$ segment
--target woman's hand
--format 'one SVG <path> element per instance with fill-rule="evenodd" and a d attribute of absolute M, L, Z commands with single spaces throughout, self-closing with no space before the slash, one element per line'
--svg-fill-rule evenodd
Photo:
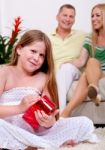
<path fill-rule="evenodd" d="M 41 126 L 46 127 L 44 128 L 49 128 L 53 126 L 55 124 L 56 120 L 55 116 L 57 115 L 59 111 L 57 110 L 55 110 L 52 114 L 48 115 L 43 111 L 41 111 L 37 110 L 36 112 L 35 110 L 35 115 L 36 119 L 40 125 Z"/>
<path fill-rule="evenodd" d="M 26 96 L 24 97 L 19 105 L 19 106 L 22 111 L 23 112 L 24 112 L 31 106 L 37 102 L 40 98 L 40 96 L 28 95 L 30 96 Z"/>

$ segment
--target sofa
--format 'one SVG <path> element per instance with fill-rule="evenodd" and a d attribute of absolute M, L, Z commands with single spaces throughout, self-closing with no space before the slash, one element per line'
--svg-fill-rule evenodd
<path fill-rule="evenodd" d="M 102 124 L 100 125 L 105 125 L 105 78 L 104 78 L 100 80 L 99 83 L 99 90 L 102 98 L 102 102 L 101 102 L 100 106 L 96 106 L 87 96 L 87 99 L 81 104 L 72 112 L 72 116 L 86 116 L 90 118 L 93 122 L 94 124 L 98 125 Z M 71 88 L 70 89 L 67 96 L 67 103 L 70 100 L 74 92 L 76 86 L 78 82 L 79 81 L 74 81 Z"/>

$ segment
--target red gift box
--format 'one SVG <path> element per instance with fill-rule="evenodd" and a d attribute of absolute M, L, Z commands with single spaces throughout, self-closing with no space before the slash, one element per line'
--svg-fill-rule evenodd
<path fill-rule="evenodd" d="M 37 102 L 33 105 L 26 111 L 22 117 L 25 121 L 31 125 L 31 127 L 34 127 L 32 128 L 37 129 L 39 126 L 39 124 L 36 119 L 34 111 L 35 112 L 37 110 L 42 110 L 47 114 L 49 114 L 55 110 L 56 108 L 55 104 L 46 96 L 41 97 L 43 98 L 39 98 L 41 99 L 37 101 L 39 102 Z"/>

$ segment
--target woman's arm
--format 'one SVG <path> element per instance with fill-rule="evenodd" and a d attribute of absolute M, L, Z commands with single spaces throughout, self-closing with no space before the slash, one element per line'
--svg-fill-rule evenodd
<path fill-rule="evenodd" d="M 87 62 L 89 55 L 86 49 L 84 47 L 82 50 L 79 58 L 66 62 L 64 63 L 70 63 L 74 65 L 78 68 L 80 68 L 84 67 Z"/>

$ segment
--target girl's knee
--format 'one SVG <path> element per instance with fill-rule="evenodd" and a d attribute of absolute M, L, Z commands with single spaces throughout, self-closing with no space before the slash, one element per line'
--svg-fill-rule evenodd
<path fill-rule="evenodd" d="M 3 123 L 4 124 L 5 121 L 2 119 L 0 119 L 0 125 L 1 127 Z"/>
<path fill-rule="evenodd" d="M 88 128 L 93 129 L 94 129 L 94 125 L 92 120 L 85 116 L 81 118 L 83 119 L 82 120 L 83 124 L 82 125 Z"/>

